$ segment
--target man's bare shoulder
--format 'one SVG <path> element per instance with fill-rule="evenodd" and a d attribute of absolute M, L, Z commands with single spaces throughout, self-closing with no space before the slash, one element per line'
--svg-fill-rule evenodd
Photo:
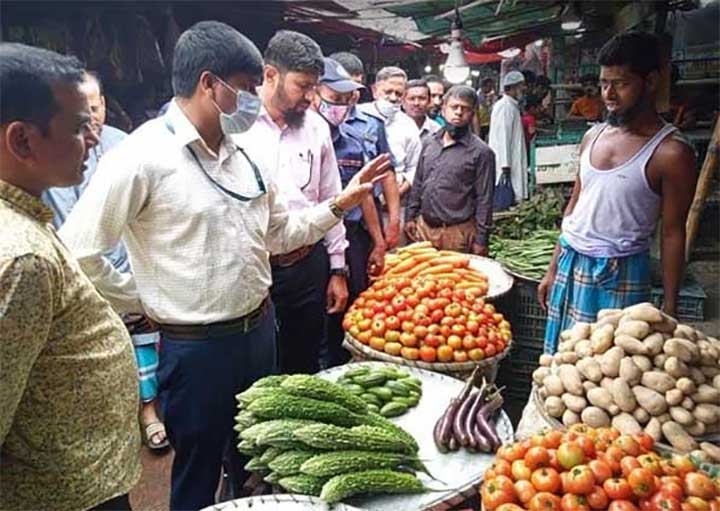
<path fill-rule="evenodd" d="M 664 139 L 657 148 L 653 156 L 652 161 L 653 166 L 657 166 L 661 173 L 666 176 L 673 175 L 687 175 L 688 172 L 696 173 L 696 153 L 693 147 L 687 139 L 677 130 L 674 134 Z"/>

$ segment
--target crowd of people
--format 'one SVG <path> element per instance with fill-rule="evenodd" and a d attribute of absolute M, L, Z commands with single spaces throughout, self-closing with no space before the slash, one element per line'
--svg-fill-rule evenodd
<path fill-rule="evenodd" d="M 365 83 L 365 65 L 355 54 L 343 52 L 324 57 L 319 44 L 305 34 L 285 30 L 275 33 L 262 55 L 254 43 L 227 24 L 205 20 L 184 31 L 175 48 L 172 76 L 174 97 L 162 114 L 127 134 L 105 124 L 102 82 L 75 58 L 16 43 L 0 43 L 2 102 L 0 154 L 0 317 L 1 339 L 0 507 L 4 509 L 130 509 L 128 493 L 140 478 L 140 429 L 148 448 L 174 450 L 170 505 L 175 511 L 211 506 L 221 480 L 221 499 L 240 497 L 246 475 L 233 430 L 236 394 L 263 376 L 277 372 L 308 373 L 347 362 L 340 315 L 382 269 L 385 252 L 410 241 L 429 241 L 438 248 L 487 256 L 496 183 L 501 175 L 509 175 L 517 200 L 527 197 L 527 157 L 520 102 L 527 85 L 521 72 L 506 73 L 498 99 L 491 81 L 482 82 L 480 94 L 467 85 L 448 86 L 436 76 L 412 79 L 398 66 L 379 69 L 372 84 Z M 624 68 L 622 75 L 601 77 L 620 113 L 582 142 L 597 147 L 592 162 L 585 152 L 556 256 L 541 289 L 541 302 L 549 305 L 553 332 L 564 323 L 591 313 L 588 309 L 638 297 L 649 231 L 662 208 L 667 258 L 666 293 L 678 293 L 685 220 L 694 182 L 682 181 L 693 158 L 670 136 L 675 128 L 659 125 L 644 84 L 653 67 L 637 67 L 632 39 L 611 51 L 607 66 Z M 622 274 L 614 284 L 605 279 L 591 302 L 574 303 L 573 280 L 582 272 L 584 287 L 611 265 Z M 623 186 L 600 184 L 608 178 L 595 169 L 625 165 Z M 370 86 L 373 101 L 359 104 L 360 90 Z M 680 198 L 668 202 L 660 192 L 672 186 Z M 618 188 L 611 201 L 605 198 L 609 185 Z M 622 131 L 634 121 L 639 135 Z M 622 222 L 609 221 L 619 210 Z"/>

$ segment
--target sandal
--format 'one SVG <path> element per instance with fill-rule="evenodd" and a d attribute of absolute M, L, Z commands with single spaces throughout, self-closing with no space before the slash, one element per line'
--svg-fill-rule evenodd
<path fill-rule="evenodd" d="M 154 422 L 145 426 L 145 443 L 150 450 L 159 451 L 169 448 L 170 444 L 166 434 L 165 428 L 163 422 Z M 165 434 L 165 438 L 157 443 L 153 438 L 160 433 Z"/>

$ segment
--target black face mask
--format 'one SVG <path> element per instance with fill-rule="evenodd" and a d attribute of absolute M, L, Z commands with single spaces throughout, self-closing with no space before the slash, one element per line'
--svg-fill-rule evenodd
<path fill-rule="evenodd" d="M 469 125 L 460 126 L 456 126 L 449 124 L 446 126 L 446 130 L 452 139 L 457 140 L 463 137 L 467 133 L 469 129 Z"/>

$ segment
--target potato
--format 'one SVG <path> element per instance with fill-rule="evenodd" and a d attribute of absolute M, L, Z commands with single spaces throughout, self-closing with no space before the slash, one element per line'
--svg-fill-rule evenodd
<path fill-rule="evenodd" d="M 562 355 L 565 353 L 555 353 L 553 356 L 553 364 L 556 366 L 558 366 L 562 364 L 562 359 L 561 361 Z"/>
<path fill-rule="evenodd" d="M 581 421 L 586 424 L 592 427 L 604 427 L 610 425 L 610 418 L 606 412 L 598 407 L 591 406 L 585 408 L 581 413 Z"/>
<path fill-rule="evenodd" d="M 547 413 L 551 416 L 557 418 L 561 418 L 566 408 L 561 398 L 557 396 L 549 396 L 544 402 Z"/>
<path fill-rule="evenodd" d="M 563 402 L 568 409 L 576 413 L 581 413 L 583 409 L 587 406 L 587 401 L 582 397 L 570 393 L 566 393 L 561 396 Z"/>
<path fill-rule="evenodd" d="M 575 424 L 580 423 L 580 415 L 568 409 L 563 413 L 562 418 L 562 423 L 568 427 Z"/>
<path fill-rule="evenodd" d="M 658 371 L 650 371 L 642 374 L 641 382 L 643 386 L 647 387 L 660 393 L 664 393 L 676 387 L 676 380 L 664 372 Z"/>
<path fill-rule="evenodd" d="M 714 354 L 710 349 L 701 349 L 700 352 L 700 363 L 703 366 L 713 367 L 717 365 L 717 358 Z M 702 366 L 701 369 L 702 371 Z"/>
<path fill-rule="evenodd" d="M 699 350 L 691 342 L 684 339 L 673 338 L 666 341 L 663 346 L 663 352 L 686 363 L 691 363 L 699 359 Z"/>
<path fill-rule="evenodd" d="M 593 333 L 598 330 L 602 328 L 607 326 L 611 326 L 613 330 L 617 328 L 623 316 L 623 312 L 618 312 L 613 314 L 609 314 L 598 320 L 591 328 Z"/>
<path fill-rule="evenodd" d="M 706 382 L 706 379 L 703 373 L 696 367 L 689 367 L 690 377 L 697 385 L 700 385 Z"/>
<path fill-rule="evenodd" d="M 646 356 L 638 355 L 634 355 L 631 357 L 634 363 L 642 372 L 649 371 L 653 368 L 653 364 L 651 360 Z"/>
<path fill-rule="evenodd" d="M 703 435 L 707 432 L 707 428 L 705 424 L 701 422 L 697 421 L 690 425 L 685 428 L 688 433 L 693 436 L 698 437 Z"/>
<path fill-rule="evenodd" d="M 639 407 L 633 411 L 633 417 L 637 420 L 639 424 L 644 425 L 648 423 L 651 417 L 643 408 Z"/>
<path fill-rule="evenodd" d="M 713 444 L 709 442 L 700 442 L 700 447 L 712 460 L 716 464 L 720 463 L 720 446 Z"/>
<path fill-rule="evenodd" d="M 566 341 L 570 339 L 571 333 L 572 332 L 571 329 L 566 329 L 561 332 L 559 337 L 561 341 Z"/>
<path fill-rule="evenodd" d="M 581 375 L 588 380 L 595 383 L 599 383 L 602 380 L 603 374 L 599 363 L 592 358 L 584 358 L 577 362 L 576 366 Z"/>
<path fill-rule="evenodd" d="M 627 353 L 633 355 L 647 355 L 647 348 L 641 341 L 634 337 L 624 334 L 619 334 L 621 335 L 616 335 L 614 341 L 615 345 L 621 347 Z"/>
<path fill-rule="evenodd" d="M 612 390 L 613 379 L 608 377 L 603 377 L 603 378 L 600 383 L 601 388 L 609 392 L 613 391 Z"/>
<path fill-rule="evenodd" d="M 665 334 L 672 334 L 675 330 L 677 326 L 677 321 L 669 316 L 663 314 L 663 321 L 652 324 L 652 327 L 655 332 L 659 332 Z"/>
<path fill-rule="evenodd" d="M 656 417 L 661 424 L 663 424 L 671 420 L 670 414 L 668 413 L 666 413 Z"/>
<path fill-rule="evenodd" d="M 687 410 L 681 407 L 674 406 L 676 407 L 671 407 L 669 412 L 672 420 L 684 426 L 688 426 L 694 423 L 695 419 L 693 415 Z"/>
<path fill-rule="evenodd" d="M 614 417 L 611 422 L 612 426 L 624 434 L 636 434 L 642 431 L 641 427 L 633 416 L 628 413 L 623 412 Z"/>
<path fill-rule="evenodd" d="M 558 354 L 559 360 L 561 364 L 575 364 L 579 358 L 577 353 L 573 351 Z"/>
<path fill-rule="evenodd" d="M 621 411 L 619 407 L 617 405 L 613 404 L 608 407 L 608 411 L 610 415 L 614 417 L 621 413 Z"/>
<path fill-rule="evenodd" d="M 645 345 L 648 356 L 654 356 L 659 354 L 663 351 L 663 347 L 664 339 L 662 333 L 654 333 L 645 338 L 642 342 Z"/>
<path fill-rule="evenodd" d="M 693 417 L 698 421 L 708 425 L 713 424 L 719 420 L 720 420 L 720 406 L 705 403 L 701 403 L 696 406 L 692 412 Z"/>
<path fill-rule="evenodd" d="M 632 412 L 637 406 L 636 398 L 627 381 L 621 378 L 617 378 L 613 381 L 612 392 L 613 399 L 623 412 Z"/>
<path fill-rule="evenodd" d="M 557 351 L 558 353 L 562 353 L 571 351 L 575 348 L 574 347 L 569 341 L 563 341 L 558 344 Z"/>
<path fill-rule="evenodd" d="M 590 339 L 592 348 L 595 354 L 602 354 L 608 351 L 613 346 L 613 341 L 614 325 L 604 325 L 593 332 Z"/>
<path fill-rule="evenodd" d="M 665 399 L 669 406 L 675 406 L 680 405 L 684 397 L 683 392 L 678 389 L 671 389 L 665 393 Z"/>
<path fill-rule="evenodd" d="M 619 374 L 619 368 L 620 360 L 624 357 L 624 352 L 622 348 L 615 346 L 606 351 L 603 355 L 601 363 L 601 369 L 604 375 L 609 377 L 616 378 Z"/>
<path fill-rule="evenodd" d="M 634 385 L 640 382 L 643 372 L 638 368 L 630 357 L 625 357 L 620 361 L 619 377 L 627 381 L 630 386 Z"/>
<path fill-rule="evenodd" d="M 544 380 L 550 373 L 550 368 L 540 366 L 533 373 L 532 377 L 534 382 L 538 385 L 542 385 Z"/>
<path fill-rule="evenodd" d="M 690 395 L 696 392 L 697 388 L 693 380 L 687 377 L 682 377 L 677 380 L 676 385 L 677 389 L 683 392 L 684 395 Z"/>
<path fill-rule="evenodd" d="M 622 309 L 613 308 L 615 309 L 602 309 L 598 311 L 597 316 L 598 320 L 603 319 L 608 316 L 617 315 L 623 313 Z"/>
<path fill-rule="evenodd" d="M 707 366 L 703 366 L 699 369 L 706 378 L 706 382 L 708 380 L 713 380 L 713 386 L 715 386 L 714 381 L 715 377 L 720 376 L 720 367 Z"/>
<path fill-rule="evenodd" d="M 590 390 L 598 387 L 599 386 L 595 383 L 590 381 L 583 381 L 583 383 L 582 383 L 585 394 Z"/>
<path fill-rule="evenodd" d="M 574 350 L 575 354 L 580 358 L 589 357 L 593 355 L 593 351 L 591 341 L 587 340 L 581 340 L 575 345 Z"/>
<path fill-rule="evenodd" d="M 683 426 L 673 421 L 668 421 L 662 425 L 662 432 L 665 437 L 672 446 L 683 453 L 687 453 L 698 448 L 698 444 L 685 430 Z"/>
<path fill-rule="evenodd" d="M 591 334 L 590 324 L 583 322 L 576 322 L 571 329 L 570 334 L 569 340 L 573 340 L 578 341 L 589 338 Z"/>
<path fill-rule="evenodd" d="M 720 390 L 716 389 L 708 384 L 702 384 L 698 386 L 697 391 L 691 397 L 695 403 L 708 403 L 715 404 L 720 403 Z"/>
<path fill-rule="evenodd" d="M 546 399 L 549 395 L 546 388 L 544 387 L 539 387 L 538 391 L 537 389 L 538 395 L 542 400 Z"/>
<path fill-rule="evenodd" d="M 638 404 L 644 408 L 651 416 L 657 416 L 666 412 L 668 407 L 663 395 L 662 395 L 655 391 L 639 385 L 633 387 L 632 391 Z M 618 398 L 614 393 L 614 399 Z"/>
<path fill-rule="evenodd" d="M 630 320 L 630 321 L 621 322 L 615 332 L 615 342 L 617 346 L 617 337 L 623 335 L 631 337 L 638 341 L 643 339 L 649 335 L 651 331 L 651 327 L 647 322 L 643 321 Z M 645 353 L 637 353 L 641 355 Z"/>
<path fill-rule="evenodd" d="M 654 356 L 653 359 L 653 365 L 659 369 L 664 369 L 665 364 L 669 357 L 669 356 L 663 353 Z"/>
<path fill-rule="evenodd" d="M 645 303 L 637 304 L 627 308 L 624 311 L 625 315 L 631 319 L 638 320 L 650 323 L 654 323 L 663 321 L 663 314 L 652 303 Z"/>
<path fill-rule="evenodd" d="M 553 357 L 549 354 L 542 354 L 539 359 L 539 364 L 542 366 L 546 367 L 550 367 L 552 362 Z"/>
<path fill-rule="evenodd" d="M 614 404 L 613 398 L 611 393 L 604 389 L 600 388 L 596 388 L 588 391 L 586 397 L 589 402 L 594 406 L 607 410 L 609 410 L 610 406 Z"/>
<path fill-rule="evenodd" d="M 701 463 L 712 463 L 712 458 L 700 448 L 691 452 L 690 455 L 693 458 L 697 460 Z"/>
<path fill-rule="evenodd" d="M 687 410 L 692 410 L 695 408 L 695 404 L 693 400 L 689 397 L 685 397 L 681 403 L 681 406 Z"/>
<path fill-rule="evenodd" d="M 694 341 L 696 336 L 695 331 L 691 326 L 679 324 L 676 328 L 673 334 L 675 338 L 681 338 L 689 340 Z"/>
<path fill-rule="evenodd" d="M 545 378 L 542 385 L 546 388 L 549 395 L 559 396 L 563 394 L 565 390 L 562 381 L 558 375 L 554 374 L 550 374 Z"/>
<path fill-rule="evenodd" d="M 649 421 L 645 427 L 644 431 L 652 437 L 656 442 L 660 440 L 662 435 L 662 431 L 661 429 L 662 425 L 657 417 L 651 417 Z"/>
<path fill-rule="evenodd" d="M 713 377 L 713 386 L 718 390 L 720 390 L 720 374 Z"/>
<path fill-rule="evenodd" d="M 684 376 L 688 376 L 690 373 L 688 366 L 683 362 L 674 356 L 670 356 L 664 363 L 664 368 L 665 372 L 675 378 L 681 378 Z"/>
<path fill-rule="evenodd" d="M 562 364 L 559 369 L 559 376 L 566 390 L 571 393 L 580 396 L 584 396 L 584 389 L 582 385 L 582 380 L 578 371 L 575 366 L 568 364 Z"/>

